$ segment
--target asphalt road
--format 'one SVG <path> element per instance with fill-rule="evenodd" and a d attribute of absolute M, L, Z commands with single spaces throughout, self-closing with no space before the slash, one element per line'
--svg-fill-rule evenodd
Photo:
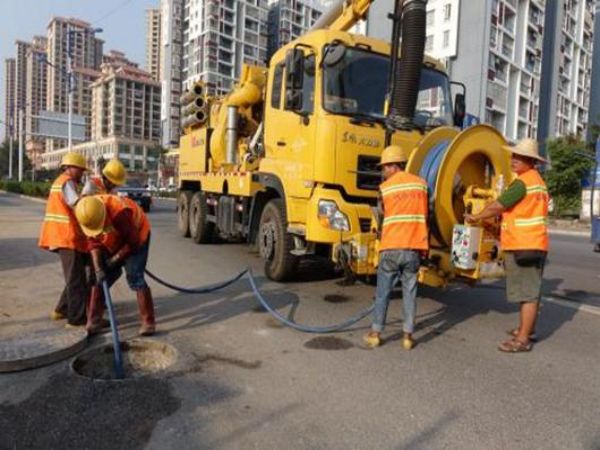
<path fill-rule="evenodd" d="M 418 307 L 417 347 L 411 352 L 403 351 L 398 340 L 401 329 L 401 299 L 391 304 L 385 336 L 389 339 L 380 349 L 368 350 L 361 346 L 361 337 L 369 325 L 367 319 L 348 331 L 325 337 L 303 334 L 281 326 L 259 308 L 244 280 L 220 292 L 205 296 L 177 294 L 152 283 L 160 332 L 156 339 L 174 346 L 180 355 L 176 365 L 158 377 L 110 384 L 93 382 L 72 375 L 66 362 L 26 372 L 0 375 L 0 448 L 137 448 L 170 449 L 190 448 L 329 449 L 495 448 L 600 449 L 600 317 L 597 309 L 581 307 L 577 302 L 545 302 L 538 329 L 541 340 L 530 354 L 505 355 L 495 349 L 517 320 L 516 308 L 505 303 L 501 289 L 453 287 L 444 292 L 422 287 Z M 256 271 L 261 288 L 276 307 L 303 323 L 324 324 L 338 321 L 371 304 L 373 286 L 340 286 L 331 271 L 317 262 L 300 268 L 300 282 L 279 285 L 263 279 L 259 258 L 240 244 L 198 246 L 176 234 L 174 202 L 160 201 L 150 216 L 153 231 L 149 269 L 175 283 L 197 288 L 225 279 L 249 265 Z M 61 291 L 60 268 L 55 258 L 34 248 L 43 206 L 0 193 L 0 334 L 44 317 Z M 597 258 L 584 238 L 553 237 L 553 248 L 547 274 L 549 291 L 575 297 L 594 306 L 597 296 Z M 112 290 L 125 339 L 135 336 L 138 320 L 133 296 L 122 279 Z"/>

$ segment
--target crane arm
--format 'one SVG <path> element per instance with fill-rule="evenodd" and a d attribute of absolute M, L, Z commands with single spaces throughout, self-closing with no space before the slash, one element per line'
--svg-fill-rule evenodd
<path fill-rule="evenodd" d="M 376 0 L 338 0 L 329 10 L 325 12 L 317 22 L 316 21 L 311 30 L 326 29 L 338 31 L 346 31 L 360 21 L 365 19 L 371 4 Z"/>

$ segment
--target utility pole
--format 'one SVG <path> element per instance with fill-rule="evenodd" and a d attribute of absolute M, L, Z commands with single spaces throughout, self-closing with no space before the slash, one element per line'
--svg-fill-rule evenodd
<path fill-rule="evenodd" d="M 18 113 L 19 119 L 19 137 L 18 160 L 18 181 L 21 182 L 23 181 L 23 139 L 24 117 L 23 110 L 19 109 Z"/>
<path fill-rule="evenodd" d="M 9 118 L 9 167 L 8 178 L 12 180 L 13 176 L 13 124 L 14 120 L 13 118 L 13 114 L 11 111 L 11 115 Z"/>
<path fill-rule="evenodd" d="M 73 85 L 72 62 L 72 44 L 71 44 L 74 34 L 69 28 L 67 34 L 67 74 L 68 78 L 67 82 L 68 96 L 68 151 L 71 152 L 72 150 L 72 126 L 73 104 Z"/>

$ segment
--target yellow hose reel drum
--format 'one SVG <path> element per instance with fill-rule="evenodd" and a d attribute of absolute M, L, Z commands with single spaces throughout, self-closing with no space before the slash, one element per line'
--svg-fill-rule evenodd
<path fill-rule="evenodd" d="M 501 148 L 507 143 L 503 136 L 490 125 L 477 125 L 460 132 L 452 127 L 441 127 L 430 132 L 421 140 L 413 152 L 407 166 L 408 172 L 421 176 L 428 183 L 429 189 L 431 222 L 431 246 L 439 248 L 451 248 L 454 225 L 464 221 L 464 204 L 463 197 L 469 187 L 474 186 L 483 189 L 495 189 L 501 175 L 507 184 L 512 179 L 509 154 Z"/>

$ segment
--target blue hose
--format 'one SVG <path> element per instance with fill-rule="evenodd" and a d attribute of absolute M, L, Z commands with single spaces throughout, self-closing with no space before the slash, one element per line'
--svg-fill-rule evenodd
<path fill-rule="evenodd" d="M 108 312 L 110 321 L 112 338 L 114 351 L 114 364 L 115 378 L 120 379 L 124 378 L 124 374 L 123 365 L 120 342 L 118 331 L 116 317 L 107 281 L 103 281 L 102 284 L 105 302 Z"/>
<path fill-rule="evenodd" d="M 257 286 L 251 270 L 247 268 L 234 277 L 230 279 L 209 287 L 196 289 L 180 287 L 164 281 L 146 269 L 146 273 L 151 278 L 160 284 L 173 290 L 186 293 L 204 294 L 214 292 L 230 285 L 239 280 L 246 274 L 253 292 L 255 296 L 266 310 L 276 319 L 285 325 L 296 330 L 309 333 L 330 333 L 343 330 L 353 325 L 371 314 L 374 308 L 374 305 L 364 309 L 354 316 L 340 323 L 319 327 L 300 324 L 288 319 L 282 315 L 271 306 L 260 291 Z"/>

